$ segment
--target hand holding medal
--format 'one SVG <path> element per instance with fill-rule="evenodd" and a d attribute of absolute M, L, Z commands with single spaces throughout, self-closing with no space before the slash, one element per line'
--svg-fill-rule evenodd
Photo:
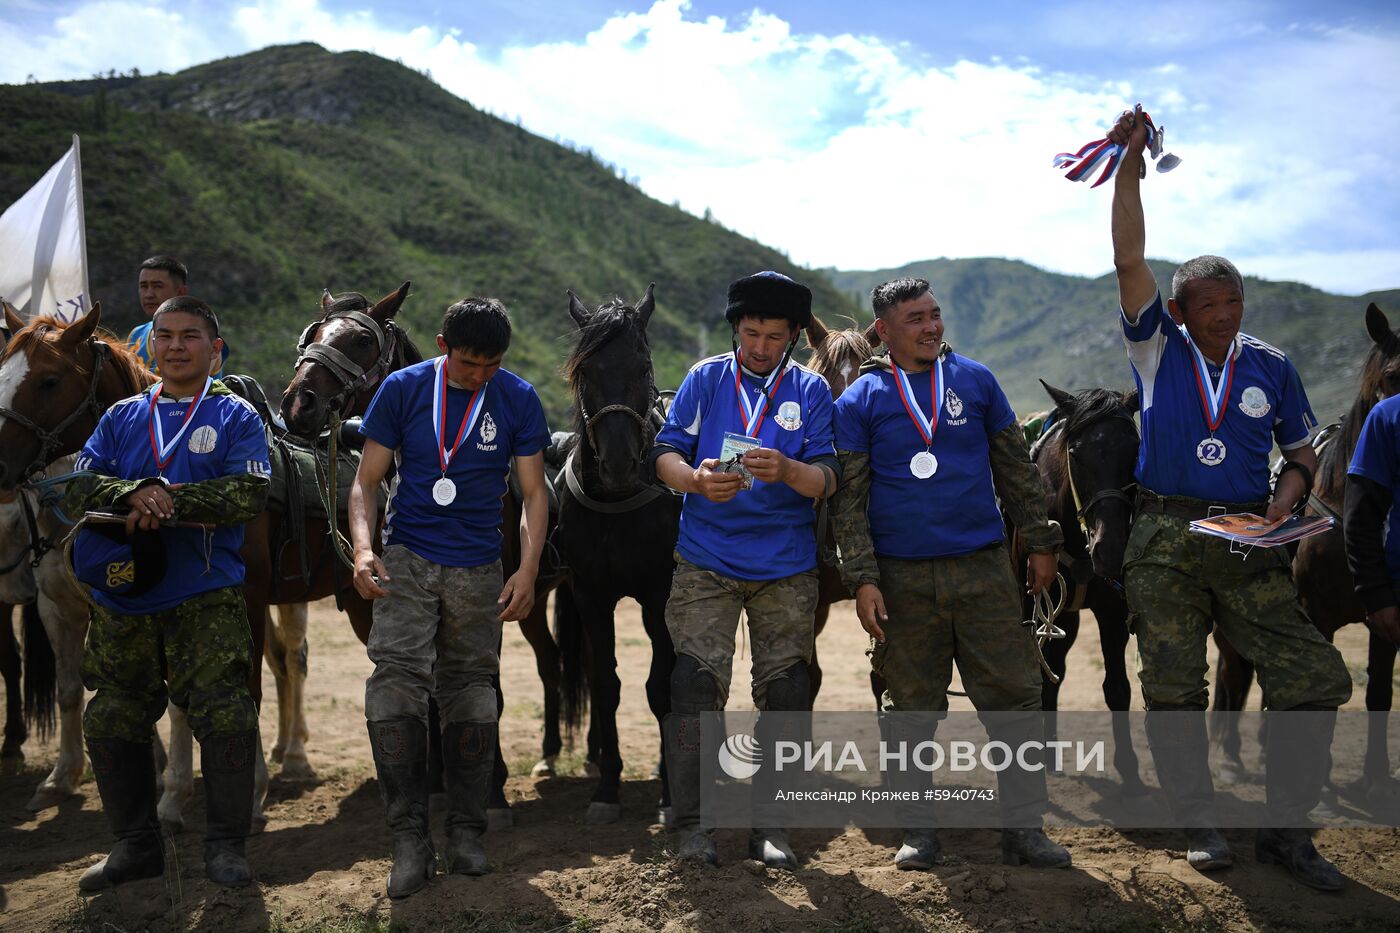
<path fill-rule="evenodd" d="M 1086 144 L 1075 152 L 1061 152 L 1054 157 L 1053 164 L 1056 169 L 1067 169 L 1065 176 L 1069 181 L 1087 181 L 1096 169 L 1102 166 L 1102 172 L 1090 187 L 1097 187 L 1116 175 L 1125 154 L 1133 152 L 1138 144 L 1131 143 L 1138 129 L 1145 130 L 1144 146 L 1156 164 L 1156 171 L 1162 173 L 1169 172 L 1180 164 L 1181 158 L 1171 153 L 1163 153 L 1165 127 L 1157 127 L 1139 103 L 1134 110 L 1122 112 L 1115 126 L 1105 137 Z M 1140 173 L 1145 176 L 1146 162 L 1141 165 Z"/>

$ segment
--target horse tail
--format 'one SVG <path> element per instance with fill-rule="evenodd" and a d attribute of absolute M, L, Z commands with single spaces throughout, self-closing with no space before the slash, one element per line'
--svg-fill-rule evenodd
<path fill-rule="evenodd" d="M 569 584 L 562 584 L 555 590 L 554 635 L 561 656 L 562 672 L 560 688 L 561 712 L 567 740 L 572 743 L 575 730 L 581 726 L 584 714 L 587 710 L 589 692 L 587 646 L 581 618 Z"/>
<path fill-rule="evenodd" d="M 23 696 L 25 721 L 36 733 L 40 741 L 48 741 L 55 729 L 55 718 L 57 677 L 55 656 L 36 603 L 30 602 L 22 607 L 22 620 L 24 659 Z"/>

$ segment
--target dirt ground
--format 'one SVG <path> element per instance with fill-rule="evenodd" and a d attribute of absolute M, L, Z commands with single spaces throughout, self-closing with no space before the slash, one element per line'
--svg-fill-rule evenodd
<path fill-rule="evenodd" d="M 1072 869 L 1052 872 L 1002 866 L 994 831 L 944 831 L 946 863 L 927 873 L 898 872 L 891 863 L 897 834 L 890 830 L 796 831 L 791 841 L 806 863 L 797 873 L 771 872 L 746 859 L 744 834 L 719 832 L 720 868 L 678 867 L 666 855 L 666 838 L 655 821 L 659 783 L 651 778 L 658 736 L 643 696 L 649 650 L 635 604 L 625 603 L 619 616 L 620 728 L 626 765 L 622 822 L 599 828 L 583 822 L 592 783 L 569 758 L 559 778 L 535 780 L 527 775 L 540 749 L 540 689 L 528 647 L 513 626 L 508 631 L 503 666 L 507 704 L 502 725 L 516 825 L 487 836 L 494 872 L 482 878 L 446 876 L 405 902 L 391 904 L 384 893 L 390 842 L 370 762 L 362 712 L 363 683 L 371 667 L 344 618 L 324 602 L 312 607 L 307 708 L 316 781 L 293 783 L 273 777 L 267 830 L 248 844 L 258 884 L 244 891 L 221 890 L 204 881 L 202 867 L 203 796 L 199 784 L 165 879 L 134 883 L 89 899 L 78 897 L 77 876 L 106 852 L 110 839 L 90 773 L 78 798 L 33 817 L 23 805 L 54 759 L 55 746 L 30 742 L 26 770 L 0 779 L 0 927 L 7 931 L 56 929 L 363 930 L 399 925 L 414 929 L 665 930 L 951 930 L 1354 930 L 1400 929 L 1400 830 L 1321 830 L 1317 844 L 1353 881 L 1339 896 L 1316 893 L 1295 884 L 1283 869 L 1254 863 L 1250 832 L 1229 833 L 1238 861 L 1231 870 L 1204 877 L 1185 866 L 1179 835 L 1168 831 L 1054 830 L 1075 857 Z M 869 708 L 865 638 L 847 604 L 837 608 L 818 646 L 826 675 L 819 707 L 831 709 Z M 1087 623 L 1071 656 L 1062 709 L 1102 709 L 1096 626 Z M 1354 625 L 1338 641 L 1359 684 L 1364 682 L 1365 632 Z M 737 661 L 731 707 L 749 708 L 746 662 Z M 270 702 L 263 712 L 264 744 L 270 746 L 277 722 Z M 275 696 L 271 674 L 264 674 L 267 696 Z M 442 840 L 441 812 L 433 821 Z"/>

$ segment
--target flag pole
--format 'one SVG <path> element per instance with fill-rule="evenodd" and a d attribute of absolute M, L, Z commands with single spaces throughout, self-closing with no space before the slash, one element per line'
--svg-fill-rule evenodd
<path fill-rule="evenodd" d="M 92 307 L 92 300 L 89 289 L 84 202 L 79 136 L 73 133 L 72 140 L 75 159 L 75 173 L 77 184 L 77 212 L 81 245 L 81 271 L 83 291 L 81 312 L 85 315 Z"/>

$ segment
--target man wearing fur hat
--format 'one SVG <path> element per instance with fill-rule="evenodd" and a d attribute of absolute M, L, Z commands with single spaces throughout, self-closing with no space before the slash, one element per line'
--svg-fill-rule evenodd
<path fill-rule="evenodd" d="M 840 480 L 833 444 L 831 395 L 826 380 L 790 359 L 799 333 L 811 318 L 811 291 L 786 276 L 768 270 L 739 280 L 729 286 L 726 318 L 734 333 L 734 350 L 697 363 L 683 381 L 652 453 L 658 478 L 686 495 L 677 547 L 677 565 L 667 608 L 667 626 L 678 656 L 671 682 L 672 716 L 666 734 L 699 736 L 700 714 L 725 708 L 740 611 L 748 618 L 754 703 L 760 711 L 807 711 L 812 700 L 809 673 L 817 592 L 817 548 L 812 501 L 830 496 Z M 668 742 L 667 761 L 680 858 L 716 864 L 716 849 L 699 820 L 700 769 L 699 742 Z M 752 856 L 772 867 L 797 868 L 797 861 L 780 827 L 754 829 L 749 842 Z"/>

